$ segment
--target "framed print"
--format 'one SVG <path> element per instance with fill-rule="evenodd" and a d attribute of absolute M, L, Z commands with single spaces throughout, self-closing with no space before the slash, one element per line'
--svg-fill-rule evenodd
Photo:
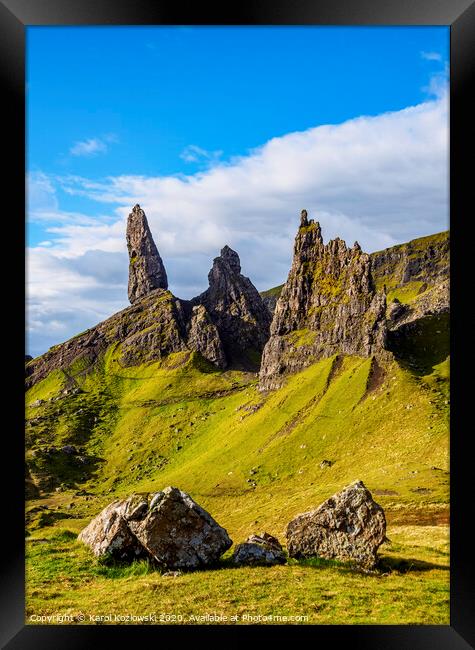
<path fill-rule="evenodd" d="M 2 0 L 0 42 L 6 113 L 5 289 L 5 308 L 13 357 L 7 373 L 13 419 L 4 443 L 9 474 L 5 517 L 9 548 L 2 585 L 2 641 L 6 648 L 83 647 L 96 641 L 146 634 L 171 642 L 210 638 L 223 643 L 305 634 L 319 644 L 330 638 L 362 648 L 469 648 L 475 638 L 470 615 L 472 551 L 464 522 L 470 510 L 468 429 L 469 317 L 470 239 L 465 235 L 470 166 L 463 153 L 470 150 L 475 9 L 471 2 L 416 2 L 412 8 L 362 2 L 239 5 L 217 14 L 202 6 L 179 10 L 166 4 Z"/>

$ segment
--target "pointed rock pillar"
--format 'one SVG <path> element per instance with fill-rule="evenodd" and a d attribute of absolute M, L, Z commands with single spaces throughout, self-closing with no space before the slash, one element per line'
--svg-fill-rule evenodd
<path fill-rule="evenodd" d="M 212 268 L 208 274 L 209 288 L 202 294 L 191 301 L 193 305 L 203 305 L 217 329 L 228 361 L 250 367 L 255 365 L 269 336 L 269 330 L 271 317 L 258 291 L 249 279 L 241 274 L 241 267 L 239 254 L 226 245 L 221 251 L 220 256 L 214 259 Z"/>
<path fill-rule="evenodd" d="M 158 288 L 167 290 L 168 286 L 167 274 L 153 238 L 144 212 L 137 203 L 128 217 L 126 237 L 129 257 L 129 270 L 128 293 L 129 301 L 133 303 Z"/>

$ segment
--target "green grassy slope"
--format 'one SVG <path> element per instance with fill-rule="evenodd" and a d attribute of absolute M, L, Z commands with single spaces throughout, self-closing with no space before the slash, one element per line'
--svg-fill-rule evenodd
<path fill-rule="evenodd" d="M 46 446 L 79 445 L 88 462 L 80 467 L 68 466 L 64 453 L 51 456 L 64 459 L 61 477 L 66 488 L 82 487 L 98 495 L 158 490 L 169 484 L 180 486 L 221 516 L 221 521 L 242 536 L 252 530 L 256 520 L 280 535 L 291 516 L 319 502 L 354 479 L 362 479 L 371 490 L 396 492 L 380 498 L 388 509 L 417 506 L 420 502 L 436 504 L 447 503 L 448 437 L 448 410 L 446 384 L 448 360 L 438 365 L 427 375 L 413 375 L 393 362 L 374 386 L 370 382 L 372 360 L 350 357 L 325 359 L 289 379 L 281 390 L 265 395 L 258 393 L 256 376 L 238 372 L 219 372 L 206 365 L 195 354 L 181 353 L 170 357 L 164 362 L 123 369 L 117 363 L 119 351 L 111 347 L 103 360 L 90 374 L 82 374 L 76 379 L 82 392 L 34 407 L 27 405 L 27 415 L 43 419 L 27 426 L 28 460 L 32 474 L 49 471 L 47 459 L 40 468 L 35 460 Z M 27 404 L 51 395 L 52 385 L 59 386 L 59 377 L 49 378 L 28 391 Z M 331 467 L 319 467 L 322 460 L 331 460 Z M 57 463 L 51 467 L 51 473 L 58 473 Z"/>
<path fill-rule="evenodd" d="M 51 612 L 52 604 L 76 611 L 102 603 L 102 611 L 120 601 L 138 609 L 157 593 L 165 605 L 179 598 L 185 612 L 191 609 L 191 593 L 200 593 L 204 608 L 216 602 L 224 613 L 244 604 L 242 592 L 274 611 L 282 611 L 282 598 L 287 599 L 286 611 L 309 607 L 315 622 L 345 622 L 345 611 L 364 577 L 351 576 L 344 567 L 294 565 L 284 568 L 235 571 L 224 564 L 216 578 L 208 572 L 205 591 L 199 573 L 184 578 L 185 591 L 145 572 L 141 578 L 127 573 L 130 569 L 101 569 L 73 536 L 114 497 L 138 491 L 155 491 L 172 484 L 188 492 L 226 528 L 236 544 L 250 534 L 264 529 L 284 540 L 285 526 L 297 514 L 312 508 L 355 479 L 363 480 L 387 513 L 389 543 L 381 550 L 396 568 L 408 561 L 416 574 L 403 584 L 400 571 L 393 572 L 390 591 L 375 581 L 366 598 L 352 613 L 353 622 L 447 622 L 447 527 L 448 498 L 448 359 L 431 368 L 424 375 L 411 372 L 395 362 L 378 372 L 370 359 L 340 356 L 324 360 L 289 378 L 281 390 L 265 395 L 257 391 L 257 376 L 237 371 L 219 372 L 195 354 L 177 353 L 163 361 L 122 369 L 119 348 L 113 345 L 89 373 L 83 366 L 52 374 L 27 392 L 27 462 L 33 479 L 45 488 L 42 497 L 28 501 L 27 514 L 31 560 L 28 566 L 29 611 Z M 337 608 L 313 610 L 312 599 L 333 582 Z M 403 602 L 393 604 L 392 591 L 414 591 L 412 612 L 403 613 Z M 294 592 L 285 586 L 287 571 L 308 586 Z M 75 455 L 45 452 L 69 444 L 76 446 L 84 463 Z M 260 590 L 271 575 L 276 582 L 266 601 Z M 75 584 L 75 597 L 66 586 Z M 71 377 L 79 391 L 71 391 Z M 323 460 L 331 461 L 331 466 L 320 466 Z"/>

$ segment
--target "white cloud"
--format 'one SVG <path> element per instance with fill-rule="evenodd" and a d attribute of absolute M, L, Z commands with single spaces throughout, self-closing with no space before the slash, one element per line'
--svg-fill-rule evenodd
<path fill-rule="evenodd" d="M 196 145 L 189 145 L 180 153 L 180 158 L 186 162 L 205 162 L 210 164 L 216 163 L 222 155 L 224 153 L 220 150 L 212 151 L 208 151 Z"/>
<path fill-rule="evenodd" d="M 77 141 L 70 149 L 70 154 L 74 156 L 83 157 L 89 157 L 94 156 L 101 153 L 106 153 L 108 149 L 107 143 L 98 138 L 93 138 L 82 141 Z"/>
<path fill-rule="evenodd" d="M 434 100 L 397 112 L 371 117 L 362 117 L 337 125 L 326 125 L 272 139 L 263 146 L 229 162 L 216 164 L 194 175 L 166 177 L 125 176 L 111 177 L 99 182 L 71 176 L 53 180 L 66 191 L 91 198 L 107 206 L 109 217 L 93 224 L 70 221 L 49 228 L 55 246 L 29 250 L 29 295 L 32 350 L 33 355 L 93 324 L 127 305 L 127 258 L 125 242 L 126 217 L 135 202 L 143 206 L 168 273 L 171 291 L 187 299 L 207 288 L 207 274 L 213 259 L 226 242 L 240 253 L 243 271 L 262 290 L 285 281 L 291 261 L 292 247 L 301 208 L 307 208 L 310 216 L 320 221 L 325 240 L 339 235 L 350 244 L 357 239 L 365 250 L 371 251 L 448 228 L 448 140 L 447 93 Z M 64 336 L 47 324 L 53 321 L 65 323 Z M 50 190 L 45 178 L 40 178 L 47 196 Z"/>
<path fill-rule="evenodd" d="M 442 61 L 442 56 L 440 53 L 432 51 L 428 52 L 424 51 L 421 52 L 421 56 L 424 60 L 433 61 L 438 61 L 438 62 Z"/>

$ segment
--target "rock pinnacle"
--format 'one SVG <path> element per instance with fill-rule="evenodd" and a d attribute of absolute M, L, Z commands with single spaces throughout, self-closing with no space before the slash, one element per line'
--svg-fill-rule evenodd
<path fill-rule="evenodd" d="M 150 231 L 145 213 L 137 203 L 128 217 L 126 237 L 129 257 L 129 270 L 128 293 L 129 301 L 133 303 L 158 288 L 167 289 L 168 283 L 166 271 Z"/>

